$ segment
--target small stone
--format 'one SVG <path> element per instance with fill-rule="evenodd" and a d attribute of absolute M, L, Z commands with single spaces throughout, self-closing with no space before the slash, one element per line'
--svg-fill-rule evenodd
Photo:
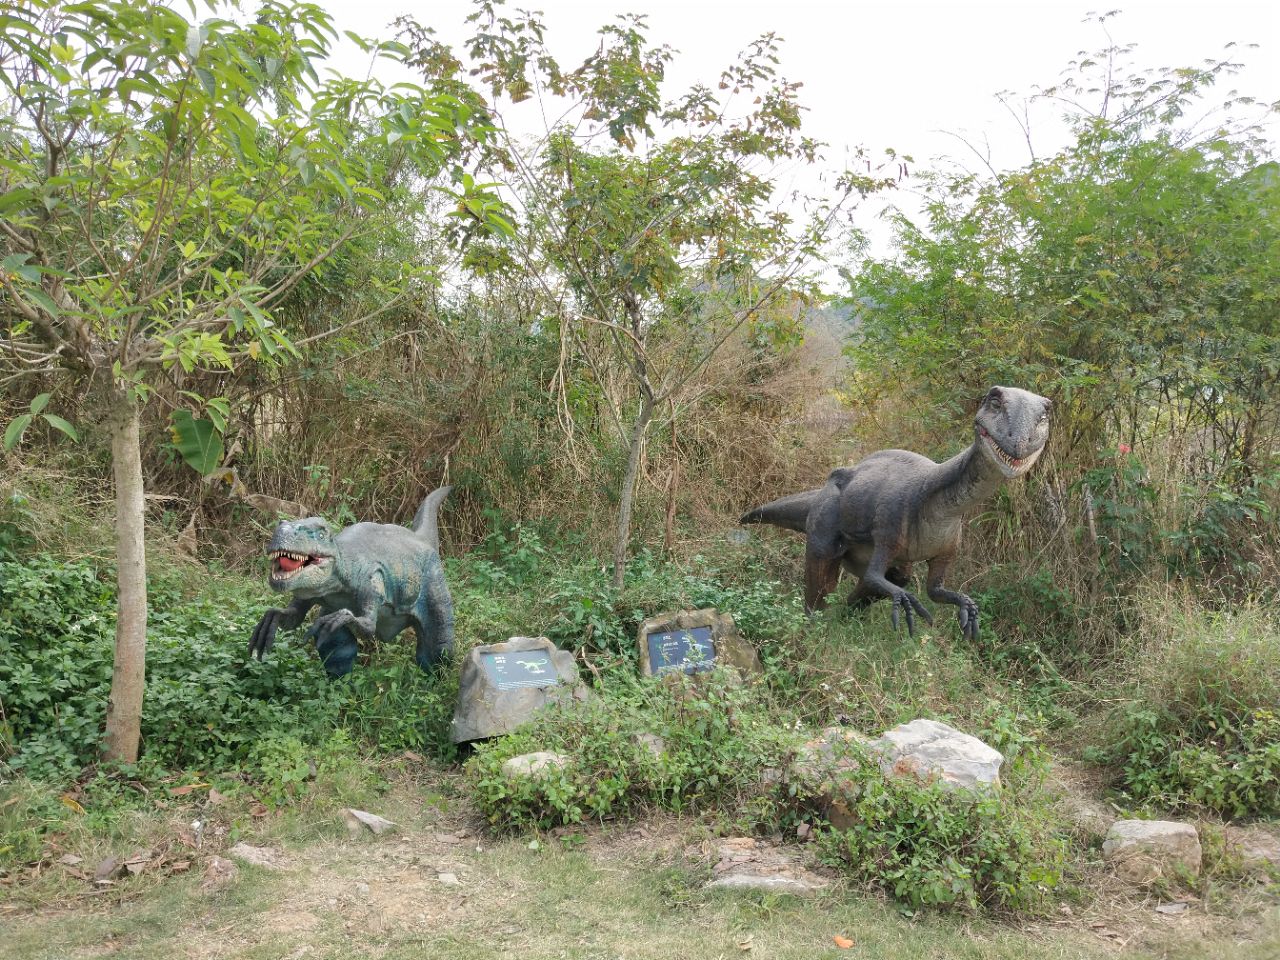
<path fill-rule="evenodd" d="M 502 764 L 502 774 L 509 779 L 517 779 L 525 777 L 540 779 L 552 770 L 562 768 L 568 764 L 570 760 L 568 756 L 547 751 L 541 751 L 510 758 Z"/>
<path fill-rule="evenodd" d="M 980 740 L 938 721 L 918 719 L 889 730 L 873 745 L 881 755 L 881 767 L 886 776 L 913 775 L 923 779 L 935 777 L 947 787 L 969 789 L 999 789 L 999 771 L 1004 759 L 1001 754 Z"/>
<path fill-rule="evenodd" d="M 346 807 L 342 812 L 348 829 L 353 835 L 359 833 L 362 826 L 368 829 L 377 836 L 398 826 L 395 823 L 380 816 L 364 811 Z"/>
<path fill-rule="evenodd" d="M 634 739 L 638 745 L 648 750 L 652 757 L 659 760 L 665 755 L 665 742 L 663 738 L 657 735 L 649 733 L 642 733 L 636 735 Z"/>
<path fill-rule="evenodd" d="M 1111 864 L 1117 876 L 1131 883 L 1148 884 L 1181 870 L 1198 877 L 1202 861 L 1202 852 L 1197 829 L 1191 824 L 1168 821 L 1122 820 L 1112 824 L 1103 845 L 1104 860 Z"/>
<path fill-rule="evenodd" d="M 210 859 L 206 867 L 201 887 L 207 892 L 220 889 L 230 883 L 238 873 L 238 869 L 233 862 L 221 857 L 215 856 Z"/>
<path fill-rule="evenodd" d="M 280 853 L 277 849 L 268 847 L 258 847 L 240 841 L 228 851 L 229 856 L 246 864 L 270 870 L 278 870 L 283 869 Z"/>
<path fill-rule="evenodd" d="M 370 892 L 370 886 L 368 883 L 360 882 L 355 885 L 356 892 L 360 895 L 367 896 Z"/>
<path fill-rule="evenodd" d="M 1159 905 L 1155 908 L 1156 912 L 1166 915 L 1177 915 L 1183 913 L 1187 910 L 1189 905 L 1185 902 L 1173 902 L 1171 903 L 1164 903 Z"/>
<path fill-rule="evenodd" d="M 462 885 L 460 880 L 454 873 L 448 872 L 444 872 L 437 875 L 437 880 L 443 885 L 451 887 L 457 887 Z"/>

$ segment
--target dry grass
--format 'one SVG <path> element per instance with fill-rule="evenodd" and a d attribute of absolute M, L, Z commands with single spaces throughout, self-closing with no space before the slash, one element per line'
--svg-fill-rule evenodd
<path fill-rule="evenodd" d="M 110 955 L 138 960 L 261 958 L 572 958 L 687 958 L 691 960 L 744 956 L 805 960 L 828 957 L 933 958 L 984 960 L 1084 960 L 1104 957 L 1263 960 L 1280 948 L 1280 925 L 1272 918 L 1221 916 L 1196 905 L 1179 917 L 1154 913 L 1155 902 L 1140 899 L 1063 911 L 1051 920 L 1018 923 L 934 916 L 905 919 L 883 901 L 843 889 L 810 901 L 752 895 L 710 895 L 699 888 L 711 865 L 703 825 L 668 819 L 634 829 L 594 829 L 573 836 L 491 840 L 458 805 L 421 802 L 430 780 L 404 782 L 378 809 L 399 822 L 402 830 L 382 838 L 347 838 L 335 824 L 309 831 L 306 843 L 282 837 L 266 825 L 252 843 L 288 843 L 286 867 L 279 873 L 247 868 L 227 887 L 205 891 L 196 875 L 138 887 L 123 901 L 84 901 L 74 907 L 7 915 L 5 956 L 14 960 L 69 960 Z M 833 944 L 836 934 L 854 941 L 846 951 Z M 457 876 L 457 887 L 440 881 L 441 873 Z"/>

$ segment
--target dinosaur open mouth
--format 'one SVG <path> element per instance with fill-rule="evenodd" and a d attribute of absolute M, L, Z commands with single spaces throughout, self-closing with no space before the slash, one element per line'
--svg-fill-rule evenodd
<path fill-rule="evenodd" d="M 272 561 L 272 576 L 277 579 L 287 579 L 295 575 L 299 570 L 309 567 L 323 565 L 329 561 L 329 557 L 318 555 L 313 555 L 281 550 L 271 551 L 268 555 Z"/>
<path fill-rule="evenodd" d="M 980 433 L 987 442 L 989 448 L 998 461 L 1013 469 L 1019 469 L 1027 462 L 1026 459 L 1015 458 L 1006 453 L 984 427 L 979 426 Z"/>

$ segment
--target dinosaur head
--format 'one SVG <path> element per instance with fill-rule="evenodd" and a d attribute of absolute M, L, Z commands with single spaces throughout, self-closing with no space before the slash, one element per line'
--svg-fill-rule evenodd
<path fill-rule="evenodd" d="M 325 586 L 332 574 L 333 562 L 337 552 L 329 526 L 322 518 L 312 517 L 295 521 L 284 521 L 278 524 L 267 547 L 267 554 L 271 561 L 269 584 L 276 591 L 314 591 Z"/>
<path fill-rule="evenodd" d="M 1015 478 L 1026 473 L 1040 456 L 1048 439 L 1051 401 L 1044 397 L 1018 388 L 993 386 L 980 404 L 975 420 L 978 447 L 1006 478 Z"/>

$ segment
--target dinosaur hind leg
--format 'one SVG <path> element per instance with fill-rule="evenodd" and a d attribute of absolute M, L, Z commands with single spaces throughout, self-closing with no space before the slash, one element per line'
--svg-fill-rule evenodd
<path fill-rule="evenodd" d="M 316 648 L 327 674 L 333 680 L 351 672 L 358 652 L 358 644 L 356 636 L 350 628 L 345 626 L 333 630 L 317 641 Z"/>
<path fill-rule="evenodd" d="M 452 647 L 454 624 L 454 618 L 451 597 L 442 573 L 432 578 L 417 606 L 414 627 L 417 642 L 415 659 L 420 668 L 425 671 L 432 670 Z"/>

